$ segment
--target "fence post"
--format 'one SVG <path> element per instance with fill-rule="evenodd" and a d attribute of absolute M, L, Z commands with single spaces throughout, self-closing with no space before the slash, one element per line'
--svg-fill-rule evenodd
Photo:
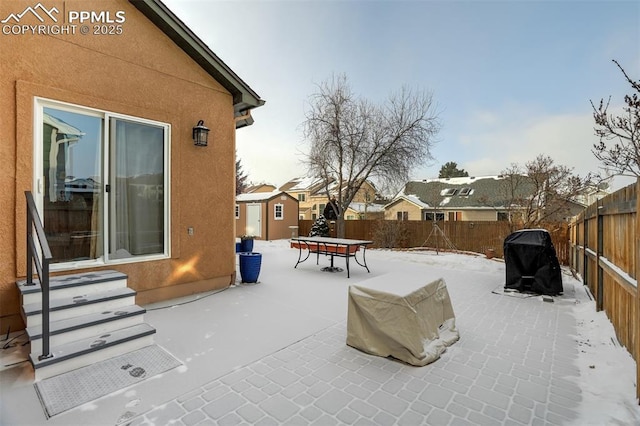
<path fill-rule="evenodd" d="M 583 219 L 583 273 L 582 271 L 583 279 L 583 284 L 588 286 L 589 282 L 588 281 L 588 255 L 587 250 L 589 246 L 589 242 L 588 233 L 589 224 L 587 216 L 588 208 L 585 212 Z"/>
<path fill-rule="evenodd" d="M 597 297 L 596 310 L 599 311 L 603 310 L 604 287 L 604 278 L 603 269 L 600 263 L 600 258 L 603 254 L 603 247 L 604 243 L 603 232 L 603 225 L 604 218 L 601 212 L 602 207 L 599 200 L 596 203 L 597 231 L 597 241 L 596 260 L 597 282 Z"/>
<path fill-rule="evenodd" d="M 579 259 L 580 253 L 579 236 L 578 231 L 579 229 L 577 220 L 574 224 L 574 228 L 572 236 L 574 240 L 574 245 L 575 249 L 574 256 L 574 265 L 575 265 L 574 269 L 578 274 L 579 272 Z M 584 226 L 584 212 L 583 215 L 583 221 L 582 226 Z M 583 242 L 582 248 L 584 251 L 584 240 Z"/>
<path fill-rule="evenodd" d="M 638 285 L 636 284 L 636 319 L 635 323 L 636 357 L 636 397 L 639 402 L 640 400 L 640 323 L 640 292 L 638 289 Z M 636 180 L 636 239 L 635 244 L 636 242 L 636 283 L 637 283 L 640 278 L 640 178 Z"/>

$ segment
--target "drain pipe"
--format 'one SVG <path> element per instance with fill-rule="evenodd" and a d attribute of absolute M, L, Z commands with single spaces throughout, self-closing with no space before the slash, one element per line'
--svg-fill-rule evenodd
<path fill-rule="evenodd" d="M 235 123 L 240 122 L 238 121 L 244 120 L 250 118 L 251 118 L 251 111 L 249 110 L 247 110 L 247 113 L 243 115 L 234 117 Z"/>

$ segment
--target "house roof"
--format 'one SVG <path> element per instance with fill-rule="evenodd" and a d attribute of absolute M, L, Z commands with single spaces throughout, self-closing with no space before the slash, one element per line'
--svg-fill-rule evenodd
<path fill-rule="evenodd" d="M 296 200 L 285 192 L 280 190 L 276 190 L 271 192 L 265 192 L 245 193 L 236 195 L 236 202 L 256 202 L 269 201 L 279 196 L 284 195 L 294 200 Z"/>
<path fill-rule="evenodd" d="M 259 184 L 257 185 L 252 185 L 246 188 L 244 192 L 245 193 L 267 192 L 271 192 L 276 190 L 276 189 L 275 185 L 267 184 Z"/>
<path fill-rule="evenodd" d="M 471 208 L 476 209 L 505 207 L 514 198 L 526 198 L 532 195 L 532 189 L 530 181 L 524 175 L 521 184 L 514 188 L 516 192 L 515 197 L 508 196 L 507 191 L 508 187 L 505 176 L 499 175 L 498 176 L 470 177 L 435 179 L 408 182 L 403 189 L 390 204 L 396 203 L 399 199 L 404 199 L 417 205 L 424 209 L 437 207 L 443 209 L 466 209 Z"/>
<path fill-rule="evenodd" d="M 384 212 L 384 206 L 380 204 L 368 203 L 353 202 L 349 205 L 349 209 L 350 209 L 358 213 L 364 213 L 365 211 L 369 213 L 375 213 Z"/>
<path fill-rule="evenodd" d="M 318 178 L 308 177 L 298 177 L 293 179 L 292 179 L 283 185 L 279 188 L 282 191 L 289 191 L 293 192 L 304 191 L 309 191 L 313 192 L 317 190 L 322 184 L 322 180 Z"/>
<path fill-rule="evenodd" d="M 254 120 L 251 116 L 251 109 L 264 105 L 265 101 L 254 91 L 230 68 L 170 10 L 159 0 L 128 0 L 207 72 L 232 94 L 236 121 L 236 129 L 253 124 Z"/>
<path fill-rule="evenodd" d="M 310 196 L 326 196 L 324 181 L 320 178 L 306 177 L 298 177 L 300 178 L 295 178 L 286 183 L 279 188 L 280 190 L 292 192 L 310 192 Z M 337 180 L 332 180 L 327 187 L 330 194 L 335 195 L 339 192 L 339 188 Z M 371 187 L 375 189 L 375 187 L 372 182 L 366 181 Z M 347 182 L 343 182 L 343 188 L 347 187 Z"/>
<path fill-rule="evenodd" d="M 393 200 L 384 206 L 384 210 L 399 202 L 404 200 L 413 204 L 417 206 L 422 209 L 426 209 L 430 207 L 428 203 L 423 202 L 415 195 L 406 195 L 401 193 L 396 196 Z"/>

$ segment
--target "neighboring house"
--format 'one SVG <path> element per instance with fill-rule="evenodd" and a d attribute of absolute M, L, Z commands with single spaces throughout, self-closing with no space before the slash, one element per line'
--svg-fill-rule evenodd
<path fill-rule="evenodd" d="M 360 219 L 363 220 L 384 219 L 384 205 L 375 203 L 352 202 L 349 207 L 345 213 L 345 220 L 356 220 Z"/>
<path fill-rule="evenodd" d="M 509 220 L 509 201 L 506 196 L 502 176 L 489 176 L 487 177 L 466 177 L 434 179 L 408 182 L 403 189 L 390 203 L 385 206 L 385 220 L 434 220 L 461 221 L 486 221 Z"/>
<path fill-rule="evenodd" d="M 605 197 L 611 193 L 610 189 L 610 185 L 612 178 L 610 178 L 597 185 L 592 185 L 584 195 L 579 198 L 580 203 L 584 205 L 584 206 L 588 206 Z"/>
<path fill-rule="evenodd" d="M 24 328 L 16 280 L 26 276 L 26 216 L 25 191 L 32 192 L 54 255 L 51 271 L 55 274 L 109 269 L 128 274 L 128 286 L 137 291 L 137 302 L 141 304 L 229 286 L 235 282 L 235 219 L 231 213 L 235 200 L 235 130 L 253 123 L 250 111 L 265 102 L 159 0 L 92 2 L 70 2 L 50 0 L 35 7 L 48 8 L 49 16 L 37 17 L 32 1 L 0 2 L 0 20 L 16 31 L 4 32 L 1 36 L 0 110 L 3 117 L 0 132 L 0 235 L 0 331 Z M 81 6 L 100 17 L 118 17 L 118 21 L 106 26 L 92 21 L 89 34 L 70 31 L 64 14 Z M 45 34 L 19 33 L 30 25 L 43 28 L 67 26 L 67 30 Z M 195 146 L 194 130 L 209 128 L 207 145 Z M 93 28 L 114 29 L 114 35 L 94 34 Z M 250 50 L 239 49 L 238 54 L 251 55 Z"/>
<path fill-rule="evenodd" d="M 270 184 L 266 184 L 261 184 L 254 185 L 247 187 L 243 193 L 254 193 L 271 192 L 275 191 L 277 189 L 276 186 Z"/>
<path fill-rule="evenodd" d="M 260 192 L 237 195 L 235 211 L 236 225 L 236 238 L 245 235 L 250 235 L 258 239 L 268 240 L 285 239 L 292 236 L 292 227 L 298 227 L 298 201 L 293 197 L 285 192 L 276 190 L 271 192 Z"/>
<path fill-rule="evenodd" d="M 288 193 L 299 201 L 299 219 L 304 220 L 316 220 L 322 213 L 329 199 L 326 193 L 326 189 L 324 183 L 321 179 L 301 177 L 293 179 L 281 186 L 279 189 Z M 364 207 L 361 205 L 366 203 L 373 210 L 377 209 L 373 203 L 377 198 L 376 187 L 368 181 L 363 183 L 360 189 L 352 201 L 352 203 L 345 213 L 345 219 L 352 220 L 364 218 Z M 329 184 L 329 194 L 336 195 L 338 191 L 337 185 L 334 183 Z"/>
<path fill-rule="evenodd" d="M 519 204 L 526 200 L 533 200 L 535 191 L 533 186 L 526 176 L 520 176 L 515 184 L 507 176 L 499 175 L 498 176 L 443 178 L 408 182 L 403 189 L 385 208 L 385 220 L 434 220 L 457 221 L 505 221 L 518 214 L 525 207 Z M 557 212 L 548 216 L 548 220 L 565 220 L 583 209 L 583 205 L 571 202 L 564 202 Z M 542 207 L 548 212 L 555 211 L 553 204 Z"/>
<path fill-rule="evenodd" d="M 326 202 L 326 194 L 324 198 L 324 203 L 318 214 L 318 208 L 317 201 L 312 200 L 313 195 L 315 199 L 317 193 L 323 189 L 323 184 L 322 179 L 301 177 L 292 179 L 280 187 L 279 190 L 287 193 L 299 201 L 298 217 L 302 220 L 316 218 L 322 211 Z"/>

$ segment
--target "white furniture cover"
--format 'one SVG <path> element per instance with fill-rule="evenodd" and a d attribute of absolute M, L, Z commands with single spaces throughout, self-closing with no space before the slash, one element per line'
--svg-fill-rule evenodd
<path fill-rule="evenodd" d="M 425 285 L 399 285 L 397 277 L 388 274 L 349 287 L 347 330 L 347 344 L 370 354 L 386 357 L 392 357 L 416 366 L 424 366 L 438 359 L 445 350 L 459 339 L 459 333 L 455 326 L 455 317 L 444 279 L 439 279 Z"/>

